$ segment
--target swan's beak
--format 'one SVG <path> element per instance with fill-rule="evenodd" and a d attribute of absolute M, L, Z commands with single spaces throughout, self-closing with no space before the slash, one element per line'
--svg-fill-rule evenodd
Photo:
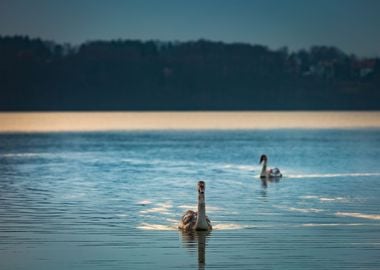
<path fill-rule="evenodd" d="M 260 159 L 259 165 L 260 164 L 268 158 L 264 155 L 262 155 Z"/>
<path fill-rule="evenodd" d="M 204 194 L 205 190 L 205 183 L 202 181 L 201 180 L 198 184 L 198 193 L 200 194 Z"/>

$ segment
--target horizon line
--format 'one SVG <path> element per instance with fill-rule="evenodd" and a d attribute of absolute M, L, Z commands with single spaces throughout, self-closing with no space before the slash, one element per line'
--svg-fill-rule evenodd
<path fill-rule="evenodd" d="M 253 130 L 296 129 L 380 129 L 380 111 L 370 112 L 336 112 L 332 111 L 328 112 L 309 111 L 303 112 L 279 112 L 257 111 L 255 112 L 76 112 L 68 112 L 0 113 L 0 133 L 45 132 L 123 131 L 174 130 Z"/>
<path fill-rule="evenodd" d="M 262 43 L 254 43 L 246 41 L 229 41 L 217 40 L 209 38 L 200 37 L 196 39 L 192 39 L 180 40 L 182 39 L 167 40 L 156 38 L 143 39 L 139 38 L 127 38 L 123 37 L 115 38 L 101 38 L 87 39 L 79 42 L 67 41 L 58 41 L 51 38 L 44 37 L 38 36 L 34 36 L 27 34 L 0 34 L 0 38 L 26 38 L 32 41 L 40 40 L 40 41 L 49 43 L 50 42 L 56 45 L 67 45 L 73 48 L 77 48 L 83 45 L 92 43 L 101 42 L 119 42 L 132 41 L 146 43 L 151 42 L 155 43 L 172 44 L 180 44 L 202 42 L 219 43 L 225 45 L 246 45 L 254 47 L 256 46 L 260 46 L 272 51 L 276 51 L 287 50 L 288 53 L 293 53 L 303 51 L 308 51 L 314 47 L 321 47 L 334 48 L 347 55 L 352 55 L 358 57 L 362 59 L 368 58 L 375 59 L 379 59 L 380 55 L 363 55 L 356 53 L 352 52 L 348 52 L 336 45 L 322 44 L 317 44 L 311 45 L 307 47 L 294 48 L 290 48 L 289 45 L 282 45 L 276 48 L 266 45 Z"/>

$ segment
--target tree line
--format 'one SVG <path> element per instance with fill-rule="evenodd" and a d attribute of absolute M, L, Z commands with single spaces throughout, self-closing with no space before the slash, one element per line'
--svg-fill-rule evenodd
<path fill-rule="evenodd" d="M 347 54 L 335 47 L 325 46 L 314 46 L 308 49 L 290 52 L 286 47 L 276 50 L 271 49 L 265 46 L 241 43 L 226 43 L 203 40 L 184 42 L 143 41 L 137 40 L 92 41 L 75 46 L 21 36 L 0 36 L 0 110 L 5 111 L 62 110 L 376 110 L 380 109 L 380 58 L 362 58 Z"/>

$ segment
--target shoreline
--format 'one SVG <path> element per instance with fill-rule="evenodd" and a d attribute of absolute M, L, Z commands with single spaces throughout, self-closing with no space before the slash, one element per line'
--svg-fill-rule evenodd
<path fill-rule="evenodd" d="M 344 129 L 367 128 L 380 128 L 380 111 L 239 111 L 188 111 L 170 112 L 166 111 L 148 112 L 118 112 L 0 112 L 0 132 L 37 132 L 104 131 L 163 130 L 243 130 L 266 129 Z"/>

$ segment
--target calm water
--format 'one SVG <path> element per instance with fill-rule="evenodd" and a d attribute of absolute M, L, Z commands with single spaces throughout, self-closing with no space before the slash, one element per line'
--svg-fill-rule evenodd
<path fill-rule="evenodd" d="M 124 132 L 80 133 L 0 134 L 0 269 L 249 269 L 324 269 L 349 268 L 380 269 L 380 130 L 272 130 L 268 131 L 248 131 Z M 215 228 L 210 234 L 184 234 L 176 230 L 177 221 L 185 210 L 195 208 L 196 196 L 196 183 L 200 178 L 206 181 L 207 212 Z M 278 182 L 264 183 L 257 178 L 260 168 L 257 163 L 262 152 L 269 156 L 269 164 L 281 168 L 285 177 Z"/>

